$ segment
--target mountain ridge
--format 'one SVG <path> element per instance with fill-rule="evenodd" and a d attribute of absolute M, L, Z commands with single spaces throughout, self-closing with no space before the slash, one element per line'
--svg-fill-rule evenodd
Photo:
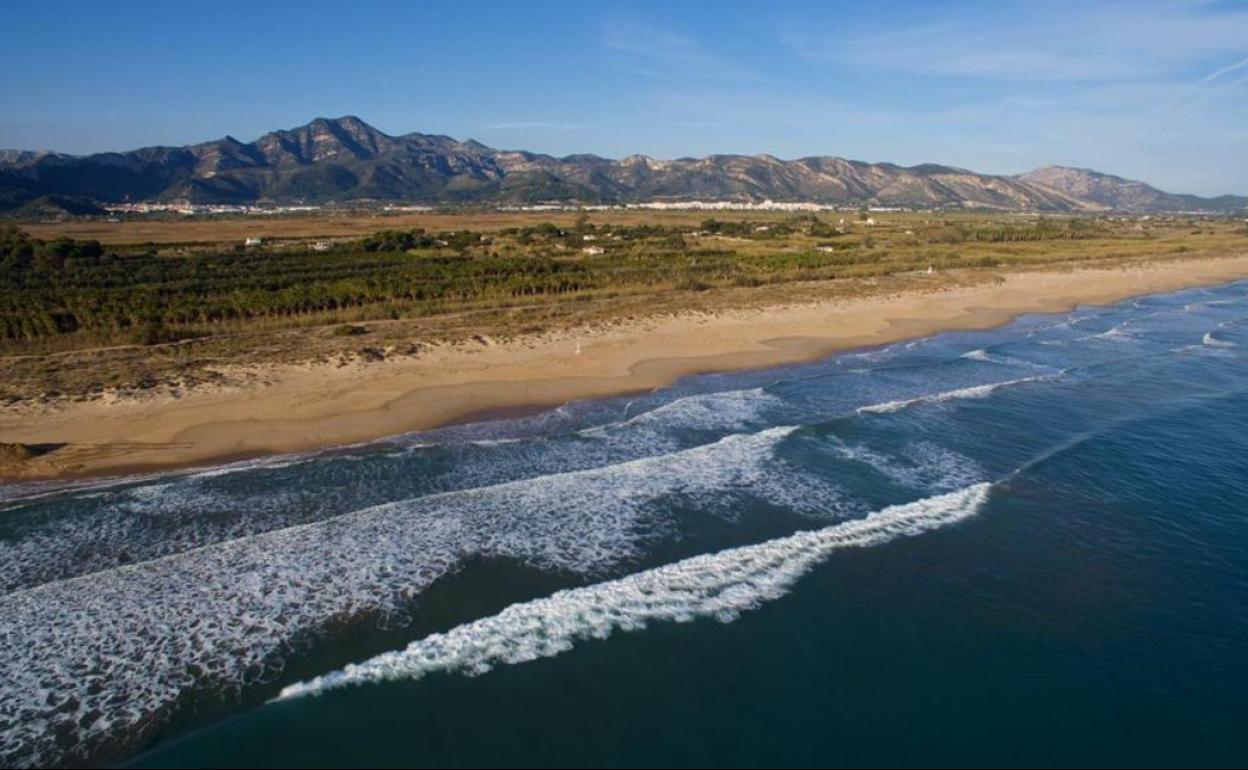
<path fill-rule="evenodd" d="M 1243 208 L 1248 198 L 1232 195 L 1225 195 L 1208 198 L 1187 194 L 1175 194 L 1162 191 L 1143 182 L 1101 172 L 1088 168 L 1047 165 L 1015 177 L 1034 185 L 1041 186 L 1118 210 L 1133 211 L 1183 211 L 1211 207 L 1215 210 L 1226 211 Z"/>
<path fill-rule="evenodd" d="M 563 156 L 492 148 L 476 141 L 415 132 L 395 136 L 384 133 L 354 115 L 334 119 L 318 118 L 300 127 L 272 131 L 247 144 L 231 136 L 184 146 L 160 146 L 79 156 L 53 152 L 0 150 L 0 210 L 12 210 L 45 196 L 62 196 L 100 204 L 147 201 L 240 204 L 269 203 L 329 203 L 367 200 L 445 205 L 561 203 L 603 204 L 693 200 L 759 202 L 763 200 L 924 208 L 967 208 L 1063 212 L 1127 211 L 1134 212 L 1189 211 L 1230 212 L 1248 208 L 1248 198 L 1233 195 L 1212 198 L 1166 193 L 1143 183 L 1087 169 L 1048 166 L 1015 176 L 991 175 L 934 163 L 905 166 L 815 155 L 784 161 L 770 154 L 748 155 L 723 154 L 666 160 L 635 154 L 617 160 L 586 153 Z"/>

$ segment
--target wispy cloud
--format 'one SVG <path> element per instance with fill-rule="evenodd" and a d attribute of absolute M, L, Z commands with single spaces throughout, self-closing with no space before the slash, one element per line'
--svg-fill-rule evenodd
<path fill-rule="evenodd" d="M 1231 64 L 1221 67 L 1201 78 L 1193 85 L 1183 90 L 1172 99 L 1166 102 L 1159 108 L 1161 111 L 1176 110 L 1186 111 L 1204 104 L 1221 93 L 1234 90 L 1248 82 L 1248 74 L 1241 74 L 1237 77 L 1230 77 L 1248 70 L 1248 57 Z"/>
<path fill-rule="evenodd" d="M 602 25 L 601 44 L 612 55 L 612 64 L 630 73 L 660 80 L 754 80 L 758 75 L 742 65 L 712 52 L 693 39 L 672 29 L 633 21 L 616 21 Z"/>
<path fill-rule="evenodd" d="M 1097 81 L 1172 76 L 1193 64 L 1248 52 L 1248 8 L 1206 3 L 1181 3 L 1143 0 L 1134 3 L 1005 5 L 999 13 L 968 15 L 906 25 L 822 25 L 805 20 L 783 27 L 781 41 L 803 58 L 841 63 L 861 70 L 932 76 L 967 76 L 1006 80 Z"/>
<path fill-rule="evenodd" d="M 1226 149 L 1248 143 L 1248 106 L 1211 105 L 1192 115 L 1150 115 L 1148 109 L 1174 94 L 1174 85 L 1110 82 L 1056 90 L 1008 89 L 959 102 L 874 99 L 852 90 L 835 98 L 817 85 L 707 88 L 689 85 L 656 90 L 644 109 L 652 122 L 674 127 L 697 121 L 716 129 L 682 145 L 672 141 L 665 156 L 765 152 L 788 158 L 810 155 L 834 155 L 858 160 L 895 162 L 905 165 L 931 162 L 1008 175 L 1052 163 L 1091 167 L 1132 178 L 1142 178 L 1169 190 L 1210 194 L 1244 193 L 1242 163 Z M 671 141 L 656 132 L 657 141 Z"/>
<path fill-rule="evenodd" d="M 866 144 L 861 131 L 853 137 L 860 146 L 886 146 L 885 155 L 902 158 L 915 151 L 975 168 L 1024 169 L 1026 164 L 1055 163 L 1091 166 L 1185 190 L 1213 193 L 1242 190 L 1243 164 L 1231 148 L 1248 137 L 1248 3 L 1211 0 L 1108 0 L 1053 0 L 1035 4 L 1004 0 L 990 3 L 932 4 L 920 10 L 878 8 L 872 13 L 782 20 L 777 26 L 778 40 L 789 52 L 838 86 L 827 88 L 855 112 L 885 116 Z M 889 129 L 887 114 L 906 129 Z"/>

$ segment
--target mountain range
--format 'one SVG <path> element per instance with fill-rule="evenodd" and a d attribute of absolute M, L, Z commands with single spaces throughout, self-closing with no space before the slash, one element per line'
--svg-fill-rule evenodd
<path fill-rule="evenodd" d="M 518 205 L 550 202 L 600 204 L 664 201 L 802 201 L 822 204 L 1073 212 L 1113 211 L 1130 212 L 1197 211 L 1232 213 L 1248 208 L 1248 198 L 1229 195 L 1211 198 L 1166 193 L 1143 183 L 1084 169 L 1050 166 L 1016 176 L 989 175 L 941 165 L 902 166 L 817 156 L 784 161 L 769 155 L 727 155 L 661 160 L 639 155 L 614 160 L 587 154 L 562 157 L 491 148 L 476 141 L 416 133 L 391 136 L 352 116 L 335 119 L 319 118 L 299 128 L 271 132 L 248 144 L 231 137 L 182 147 L 156 147 L 79 156 L 50 152 L 0 151 L 0 211 L 40 211 L 50 206 L 81 213 L 98 204 L 144 201 L 243 204 L 266 203 L 325 203 L 372 201 L 436 204 Z"/>

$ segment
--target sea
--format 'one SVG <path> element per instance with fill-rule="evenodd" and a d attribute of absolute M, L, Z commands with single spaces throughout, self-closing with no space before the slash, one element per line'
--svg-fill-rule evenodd
<path fill-rule="evenodd" d="M 353 446 L 156 475 L 67 484 L 0 486 L 0 764 L 151 767 L 808 766 L 1244 766 L 1248 750 L 1248 281 L 1021 319 L 996 330 L 946 333 L 787 367 L 688 378 L 645 395 L 570 403 L 552 411 L 403 435 Z"/>

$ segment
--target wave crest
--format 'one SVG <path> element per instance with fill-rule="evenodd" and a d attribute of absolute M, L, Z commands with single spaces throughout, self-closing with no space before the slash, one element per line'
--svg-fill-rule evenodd
<path fill-rule="evenodd" d="M 917 535 L 974 516 L 989 497 L 990 483 L 981 483 L 956 492 L 882 509 L 866 517 L 816 530 L 696 557 L 599 584 L 561 591 L 542 599 L 513 605 L 500 613 L 412 643 L 407 647 L 283 689 L 277 699 L 289 699 L 356 684 L 418 678 L 437 672 L 485 673 L 497 665 L 516 664 L 554 656 L 571 649 L 577 641 L 606 638 L 616 630 L 637 630 L 652 622 L 686 622 L 707 616 L 728 623 L 744 612 L 784 595 L 800 577 L 839 549 L 877 545 L 899 538 Z"/>
<path fill-rule="evenodd" d="M 985 398 L 999 389 L 1027 383 L 1054 379 L 1055 375 L 1028 377 L 956 389 L 939 393 L 920 396 L 913 398 L 896 400 L 863 406 L 857 409 L 858 414 L 880 414 L 897 412 L 910 407 L 923 404 L 943 403 L 955 400 Z"/>
<path fill-rule="evenodd" d="M 1233 342 L 1216 337 L 1213 332 L 1206 332 L 1202 338 L 1202 344 L 1206 346 L 1222 348 L 1232 348 L 1238 346 Z"/>
<path fill-rule="evenodd" d="M 659 537 L 673 526 L 654 503 L 674 494 L 700 501 L 704 509 L 737 492 L 767 498 L 771 487 L 809 487 L 810 494 L 827 495 L 831 491 L 803 483 L 772 464 L 777 446 L 796 428 L 778 427 L 677 452 L 609 466 L 382 504 L 314 523 L 302 524 L 11 593 L 0 598 L 0 761 L 7 765 L 64 764 L 123 734 L 135 736 L 158 724 L 188 691 L 227 692 L 274 677 L 300 637 L 330 624 L 402 612 L 410 600 L 472 555 L 507 557 L 546 569 L 591 574 L 637 557 L 650 538 Z"/>

